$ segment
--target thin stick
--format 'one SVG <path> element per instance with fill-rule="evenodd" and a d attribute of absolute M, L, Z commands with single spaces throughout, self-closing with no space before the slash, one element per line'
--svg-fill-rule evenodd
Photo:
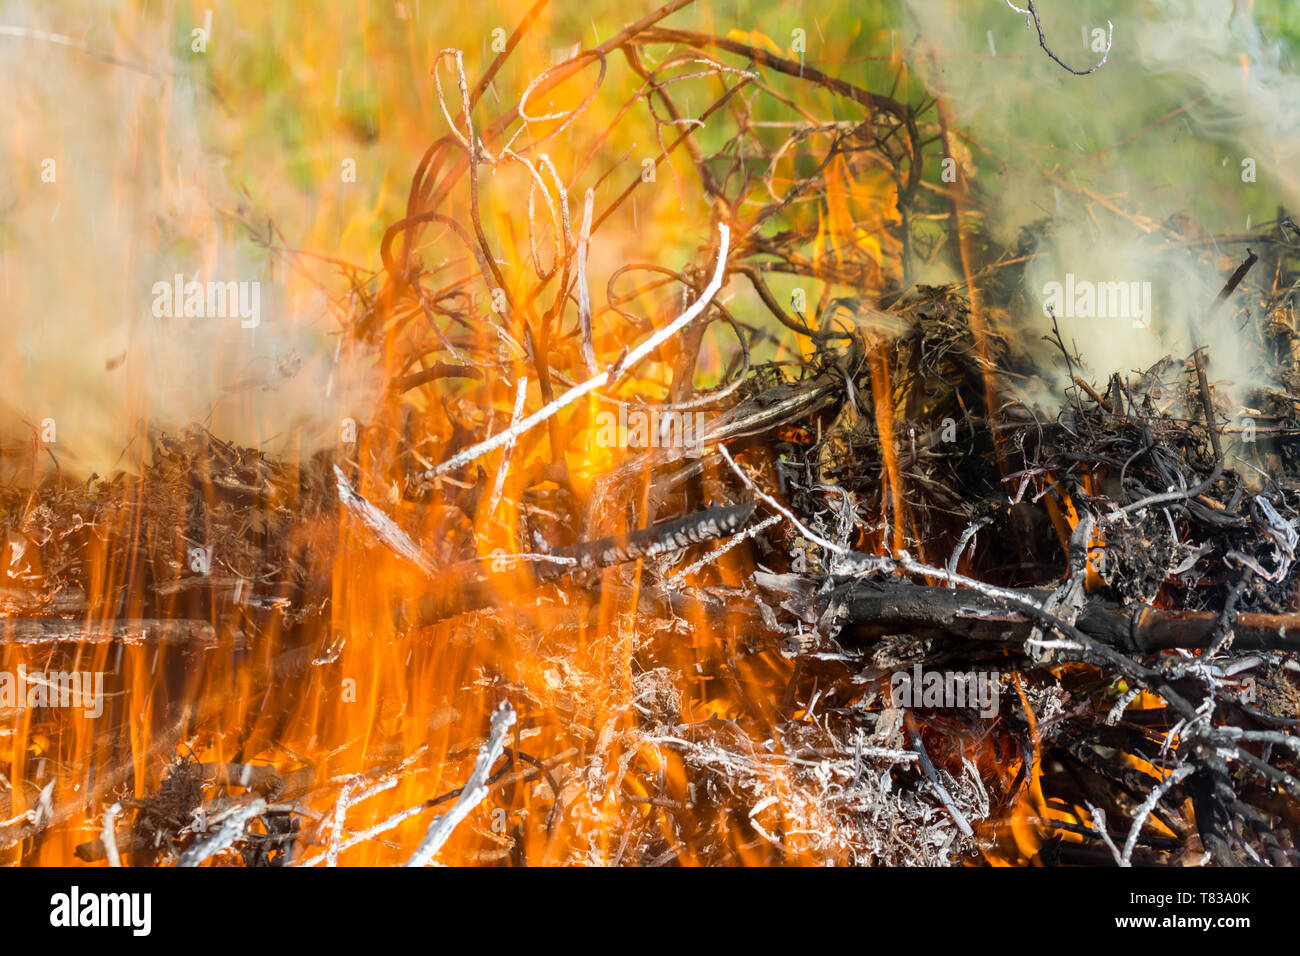
<path fill-rule="evenodd" d="M 503 452 L 502 459 L 496 475 L 493 488 L 486 512 L 489 517 L 495 514 L 496 509 L 503 493 L 504 484 L 509 468 L 509 461 L 515 442 L 512 437 L 506 444 Z M 517 426 L 522 414 L 527 391 L 528 378 L 522 376 L 518 379 L 514 407 L 509 432 Z"/>
<path fill-rule="evenodd" d="M 250 804 L 235 811 L 225 820 L 216 834 L 182 854 L 178 862 L 179 867 L 196 867 L 210 857 L 227 848 L 243 835 L 245 826 L 248 821 L 266 811 L 267 803 L 265 799 L 259 797 Z"/>
<path fill-rule="evenodd" d="M 684 584 L 687 578 L 718 559 L 724 554 L 774 524 L 781 520 L 782 515 L 773 515 L 735 535 L 726 543 L 663 582 L 665 587 L 676 588 Z"/>
<path fill-rule="evenodd" d="M 390 391 L 401 393 L 435 380 L 445 378 L 483 379 L 482 370 L 476 367 L 439 362 L 427 369 L 401 376 L 392 380 L 389 384 Z"/>
<path fill-rule="evenodd" d="M 960 831 L 967 837 L 973 837 L 974 832 L 966 818 L 957 808 L 951 796 L 943 785 L 923 746 L 913 715 L 907 710 L 905 717 L 912 748 L 916 752 L 922 771 Z"/>
<path fill-rule="evenodd" d="M 438 570 L 436 563 L 389 517 L 354 490 L 341 469 L 335 464 L 334 469 L 340 501 L 378 540 L 399 556 L 412 563 L 427 575 L 433 576 Z"/>
<path fill-rule="evenodd" d="M 550 555 L 554 558 L 571 558 L 583 569 L 601 568 L 675 551 L 736 533 L 753 514 L 754 504 L 751 500 L 734 506 L 714 505 L 705 510 L 638 530 L 556 549 Z M 563 570 L 542 568 L 537 571 L 539 579 L 556 576 Z"/>
<path fill-rule="evenodd" d="M 98 60 L 149 75 L 160 76 L 178 76 L 183 75 L 178 71 L 169 71 L 155 68 L 147 64 L 129 61 L 91 48 L 82 42 L 68 36 L 42 30 L 8 25 L 0 25 L 0 36 L 35 40 L 66 47 Z"/>
<path fill-rule="evenodd" d="M 114 830 L 116 816 L 122 807 L 121 802 L 115 802 L 104 811 L 102 839 L 104 847 L 108 866 L 118 868 L 122 866 L 119 855 Z"/>
<path fill-rule="evenodd" d="M 833 554 L 844 556 L 849 554 L 848 550 L 821 537 L 807 527 L 788 509 L 758 487 L 733 459 L 724 445 L 718 444 L 718 451 L 747 488 L 766 504 L 791 523 L 803 537 Z"/>
<path fill-rule="evenodd" d="M 424 838 L 414 854 L 404 866 L 408 867 L 423 867 L 430 863 L 458 825 L 489 793 L 488 779 L 492 766 L 503 752 L 507 733 L 516 720 L 516 712 L 507 701 L 492 715 L 489 739 L 480 750 L 470 777 L 461 794 L 446 815 L 435 818 L 430 824 Z"/>
<path fill-rule="evenodd" d="M 1235 271 L 1222 288 L 1208 314 L 1213 316 L 1234 291 L 1256 263 L 1259 257 L 1248 246 L 1247 250 L 1248 256 Z"/>
<path fill-rule="evenodd" d="M 590 375 L 597 372 L 594 350 L 590 296 L 586 271 L 586 264 L 591 228 L 594 199 L 594 190 L 588 189 L 585 195 L 583 218 L 580 232 L 577 259 L 577 281 L 579 301 L 579 315 L 582 338 L 582 355 Z"/>
<path fill-rule="evenodd" d="M 721 287 L 725 275 L 730 231 L 726 223 L 719 223 L 719 251 L 714 275 L 698 300 L 670 324 L 660 329 L 606 370 L 567 391 L 539 410 L 505 431 L 459 452 L 439 465 L 416 476 L 416 480 L 427 481 L 457 469 L 499 448 L 552 417 L 564 408 L 596 390 L 616 381 L 623 371 L 630 368 L 652 353 L 663 343 L 678 333 L 703 313 Z"/>
<path fill-rule="evenodd" d="M 1108 34 L 1106 48 L 1100 61 L 1090 69 L 1084 70 L 1078 70 L 1069 66 L 1048 46 L 1041 20 L 1037 11 L 1034 0 L 1029 0 L 1026 10 L 1016 7 L 1010 0 L 1006 0 L 1008 6 L 1015 11 L 1026 15 L 1027 27 L 1032 17 L 1032 25 L 1036 27 L 1039 39 L 1040 45 L 1050 58 L 1067 71 L 1078 76 L 1088 75 L 1097 71 L 1106 63 L 1111 49 L 1113 38 L 1113 24 L 1108 20 Z"/>
<path fill-rule="evenodd" d="M 1171 772 L 1149 795 L 1137 809 L 1120 860 L 1120 866 L 1131 867 L 1131 857 L 1139 836 L 1141 828 L 1154 809 L 1160 799 L 1174 784 L 1193 773 L 1195 768 L 1191 765 L 1184 765 Z"/>
<path fill-rule="evenodd" d="M 1092 828 L 1110 851 L 1117 865 L 1124 866 L 1123 858 L 1106 827 L 1106 815 L 1104 810 L 1085 801 L 1085 806 L 1088 810 L 1090 815 Z"/>

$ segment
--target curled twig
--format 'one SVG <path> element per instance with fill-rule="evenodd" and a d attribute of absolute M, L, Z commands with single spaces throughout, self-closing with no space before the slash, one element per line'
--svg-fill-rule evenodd
<path fill-rule="evenodd" d="M 1080 76 L 1088 75 L 1097 71 L 1106 63 L 1111 49 L 1113 38 L 1113 24 L 1107 20 L 1108 32 L 1106 48 L 1100 61 L 1092 67 L 1086 70 L 1078 70 L 1068 65 L 1048 46 L 1041 20 L 1035 5 L 1035 0 L 1028 0 L 1026 9 L 1016 7 L 1010 0 L 1006 0 L 1007 5 L 1016 12 L 1025 14 L 1027 27 L 1031 25 L 1036 28 L 1040 44 L 1049 57 L 1064 69 L 1072 74 Z"/>

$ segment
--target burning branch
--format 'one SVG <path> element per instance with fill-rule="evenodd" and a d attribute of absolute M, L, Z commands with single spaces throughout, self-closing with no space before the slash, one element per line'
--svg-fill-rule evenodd
<path fill-rule="evenodd" d="M 488 779 L 492 766 L 504 751 L 506 734 L 517 719 L 512 706 L 507 702 L 501 705 L 492 716 L 490 738 L 481 748 L 472 773 L 462 792 L 448 813 L 431 821 L 425 836 L 414 854 L 405 865 L 409 867 L 427 867 L 458 825 L 488 794 Z"/>
<path fill-rule="evenodd" d="M 434 561 L 389 517 L 354 490 L 341 469 L 336 465 L 333 470 L 337 485 L 339 500 L 351 514 L 357 518 L 378 540 L 400 557 L 411 563 L 427 575 L 434 576 L 438 570 Z"/>
<path fill-rule="evenodd" d="M 206 860 L 229 847 L 243 835 L 245 827 L 249 821 L 262 815 L 267 809 L 267 801 L 259 796 L 243 807 L 232 808 L 221 822 L 221 826 L 212 836 L 196 845 L 182 854 L 177 864 L 180 867 L 196 867 Z"/>
<path fill-rule="evenodd" d="M 567 391 L 536 412 L 489 439 L 463 450 L 437 466 L 415 476 L 416 481 L 427 481 L 455 470 L 511 442 L 584 396 L 615 382 L 625 373 L 700 316 L 721 287 L 725 275 L 730 231 L 726 223 L 719 223 L 719 246 L 715 270 L 712 278 L 700 296 L 688 309 L 662 329 L 658 330 L 635 348 L 620 357 L 606 370 Z"/>

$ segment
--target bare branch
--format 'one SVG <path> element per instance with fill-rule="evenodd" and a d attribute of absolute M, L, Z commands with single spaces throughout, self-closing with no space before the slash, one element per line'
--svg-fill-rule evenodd
<path fill-rule="evenodd" d="M 431 821 L 425 836 L 415 853 L 404 866 L 409 867 L 422 867 L 430 863 L 458 825 L 488 794 L 488 778 L 493 765 L 503 752 L 507 733 L 516 720 L 516 712 L 507 701 L 492 715 L 489 739 L 480 750 L 469 780 L 448 813 Z"/>
<path fill-rule="evenodd" d="M 335 464 L 334 469 L 340 501 L 379 541 L 399 556 L 415 565 L 427 575 L 434 575 L 438 570 L 435 562 L 389 517 L 354 490 L 341 469 Z"/>
<path fill-rule="evenodd" d="M 1016 7 L 1010 0 L 1006 0 L 1007 4 L 1012 10 L 1026 15 L 1026 22 L 1027 28 L 1031 23 L 1036 28 L 1040 44 L 1049 57 L 1064 69 L 1072 74 L 1080 76 L 1092 74 L 1101 68 L 1107 62 L 1113 41 L 1113 24 L 1107 20 L 1108 32 L 1106 48 L 1100 61 L 1090 69 L 1084 70 L 1075 69 L 1064 62 L 1048 45 L 1040 17 L 1035 5 L 1035 0 L 1028 0 L 1027 9 Z"/>
<path fill-rule="evenodd" d="M 264 812 L 267 808 L 266 800 L 259 797 L 249 804 L 233 811 L 225 820 L 218 831 L 210 838 L 196 845 L 181 855 L 177 865 L 184 868 L 196 867 L 209 858 L 230 846 L 243 835 L 245 827 L 248 821 Z"/>
<path fill-rule="evenodd" d="M 700 316 L 721 287 L 725 276 L 730 230 L 726 223 L 719 223 L 719 248 L 715 273 L 698 300 L 677 318 L 630 351 L 610 368 L 570 389 L 539 410 L 505 431 L 463 450 L 437 466 L 416 476 L 416 480 L 427 481 L 457 469 L 513 441 L 519 436 L 551 418 L 564 408 L 596 390 L 616 381 L 620 374 L 638 363 Z"/>

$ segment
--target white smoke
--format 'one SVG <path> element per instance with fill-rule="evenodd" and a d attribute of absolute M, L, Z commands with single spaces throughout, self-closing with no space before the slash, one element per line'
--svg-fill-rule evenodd
<path fill-rule="evenodd" d="M 125 463 L 121 453 L 145 427 L 171 430 L 198 422 L 223 438 L 273 451 L 333 443 L 343 415 L 362 418 L 369 400 L 358 368 L 337 364 L 324 297 L 286 301 L 285 266 L 252 242 L 237 216 L 242 198 L 223 180 L 221 159 L 206 153 L 201 137 L 203 111 L 216 108 L 191 84 L 187 67 L 169 56 L 169 26 L 126 6 L 10 4 L 0 10 L 0 85 L 12 104 L 0 142 L 0 328 L 6 348 L 0 362 L 0 440 L 13 444 L 52 422 L 57 437 L 50 449 L 66 471 L 107 473 Z M 154 308 L 154 284 L 173 281 L 178 272 L 188 280 L 258 282 L 260 319 L 255 329 L 236 317 L 158 317 Z M 107 61 L 86 49 L 142 65 L 142 69 Z"/>
<path fill-rule="evenodd" d="M 1243 245 L 1215 247 L 1208 233 L 1244 233 L 1300 197 L 1300 78 L 1287 69 L 1279 47 L 1268 42 L 1252 15 L 1252 4 L 1227 0 L 1159 0 L 1138 4 L 1101 0 L 1042 0 L 1038 5 L 1049 44 L 1071 66 L 1085 70 L 1101 58 L 1095 47 L 1113 21 L 1113 43 L 1106 66 L 1087 76 L 1069 75 L 1040 50 L 1037 33 L 1001 0 L 954 5 L 919 1 L 908 4 L 917 29 L 910 64 L 952 106 L 953 124 L 1000 158 L 998 172 L 975 179 L 976 200 L 992 212 L 987 228 L 999 242 L 1009 242 L 1028 224 L 1049 218 L 1052 224 L 1035 251 L 1046 254 L 1028 266 L 1018 320 L 1045 334 L 1052 325 L 1044 312 L 1044 286 L 1070 277 L 1098 283 L 1151 282 L 1154 315 L 1145 323 L 1128 317 L 1058 317 L 1065 342 L 1077 346 L 1093 378 L 1147 368 L 1166 355 L 1184 356 L 1198 346 L 1209 346 L 1212 377 L 1239 385 L 1268 378 L 1249 346 L 1255 331 L 1236 327 L 1227 308 L 1214 319 L 1206 318 L 1217 293 L 1246 252 Z M 1218 254 L 1209 268 L 1193 254 L 1205 248 Z M 1057 405 L 1066 370 L 1058 366 Z"/>

